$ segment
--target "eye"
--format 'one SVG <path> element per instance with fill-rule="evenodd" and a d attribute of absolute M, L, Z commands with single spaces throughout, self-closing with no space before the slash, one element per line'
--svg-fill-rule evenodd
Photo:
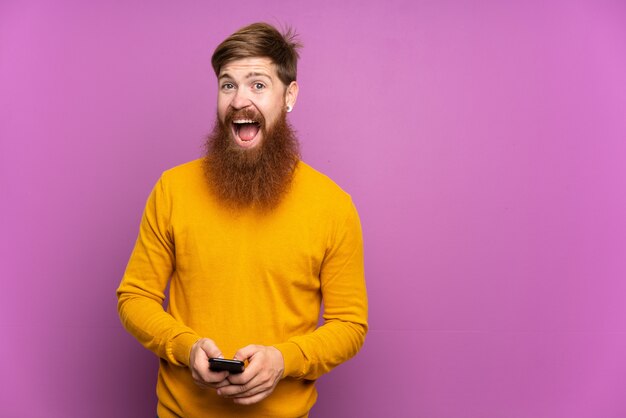
<path fill-rule="evenodd" d="M 222 84 L 222 89 L 225 90 L 229 90 L 234 89 L 234 84 L 229 82 L 227 82 Z"/>
<path fill-rule="evenodd" d="M 257 82 L 253 84 L 253 89 L 256 90 L 261 90 L 265 88 L 265 86 L 264 84 L 260 82 Z"/>

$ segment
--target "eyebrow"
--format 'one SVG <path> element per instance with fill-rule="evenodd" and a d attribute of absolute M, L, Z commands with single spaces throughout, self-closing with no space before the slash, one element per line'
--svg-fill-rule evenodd
<path fill-rule="evenodd" d="M 245 78 L 248 79 L 248 78 L 261 76 L 266 77 L 272 81 L 272 77 L 268 74 L 261 72 L 251 72 L 247 74 Z M 226 78 L 233 79 L 228 73 L 224 73 L 218 77 L 219 80 Z"/>

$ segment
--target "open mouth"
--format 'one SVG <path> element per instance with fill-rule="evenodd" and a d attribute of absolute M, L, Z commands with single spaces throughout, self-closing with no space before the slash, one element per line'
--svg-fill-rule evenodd
<path fill-rule="evenodd" d="M 260 123 L 251 119 L 237 119 L 233 120 L 232 124 L 235 137 L 244 143 L 251 143 L 257 136 L 260 129 Z"/>

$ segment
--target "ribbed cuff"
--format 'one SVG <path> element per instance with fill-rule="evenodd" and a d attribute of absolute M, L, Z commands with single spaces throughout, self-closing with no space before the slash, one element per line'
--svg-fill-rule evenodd
<path fill-rule="evenodd" d="M 283 354 L 284 366 L 284 377 L 289 377 L 300 378 L 304 373 L 303 367 L 304 365 L 304 355 L 297 344 L 290 342 L 273 345 Z"/>
<path fill-rule="evenodd" d="M 171 355 L 175 361 L 175 364 L 181 366 L 189 366 L 189 360 L 190 352 L 192 347 L 201 337 L 197 335 L 190 333 L 184 333 L 177 336 L 172 340 L 171 347 Z"/>

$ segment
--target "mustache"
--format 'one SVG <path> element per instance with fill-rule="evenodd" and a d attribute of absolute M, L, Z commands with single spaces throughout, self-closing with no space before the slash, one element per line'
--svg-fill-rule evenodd
<path fill-rule="evenodd" d="M 261 113 L 250 107 L 247 107 L 242 109 L 229 109 L 225 116 L 225 120 L 226 124 L 231 124 L 234 120 L 243 119 L 252 120 L 260 124 L 261 126 L 265 126 L 265 118 Z"/>

